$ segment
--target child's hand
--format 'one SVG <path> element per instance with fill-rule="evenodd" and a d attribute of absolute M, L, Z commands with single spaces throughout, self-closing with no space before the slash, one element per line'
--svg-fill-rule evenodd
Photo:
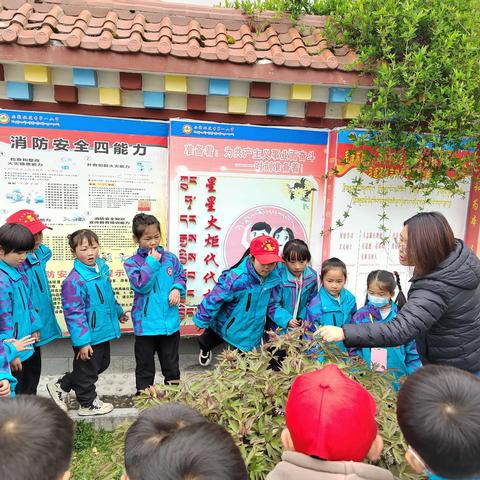
<path fill-rule="evenodd" d="M 36 332 L 32 332 L 31 336 L 35 339 L 35 342 L 38 342 L 40 339 L 40 332 L 38 331 L 34 331 Z"/>
<path fill-rule="evenodd" d="M 5 340 L 4 342 L 8 342 L 13 344 L 16 350 L 19 352 L 26 350 L 30 350 L 32 349 L 31 345 L 35 343 L 36 339 L 32 336 L 26 336 L 21 339 L 17 339 L 13 338 Z"/>
<path fill-rule="evenodd" d="M 81 347 L 77 355 L 77 359 L 84 360 L 82 361 L 87 361 L 91 359 L 93 355 L 93 349 L 90 345 L 86 345 L 88 346 Z"/>
<path fill-rule="evenodd" d="M 301 320 L 297 319 L 291 319 L 288 323 L 288 327 L 293 328 L 299 327 L 301 324 Z"/>
<path fill-rule="evenodd" d="M 22 371 L 22 365 L 20 359 L 17 357 L 10 362 L 10 365 L 12 372 L 18 372 Z"/>
<path fill-rule="evenodd" d="M 124 324 L 128 322 L 129 320 L 129 311 L 125 312 L 119 317 L 119 322 L 122 324 Z"/>
<path fill-rule="evenodd" d="M 160 261 L 161 257 L 161 255 L 155 248 L 151 248 L 149 252 L 148 256 L 151 256 L 156 259 L 154 260 Z"/>
<path fill-rule="evenodd" d="M 325 342 L 339 342 L 345 340 L 344 332 L 342 328 L 333 326 L 322 326 L 314 333 L 317 335 L 319 334 Z"/>
<path fill-rule="evenodd" d="M 178 289 L 174 289 L 170 292 L 169 297 L 169 305 L 174 306 L 179 305 L 180 301 L 180 292 Z"/>
<path fill-rule="evenodd" d="M 9 397 L 11 392 L 10 383 L 8 380 L 1 380 L 0 383 L 0 397 Z"/>

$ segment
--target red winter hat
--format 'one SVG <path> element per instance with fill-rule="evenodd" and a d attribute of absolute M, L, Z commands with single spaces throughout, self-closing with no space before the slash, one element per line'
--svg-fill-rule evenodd
<path fill-rule="evenodd" d="M 286 424 L 291 436 L 295 450 L 304 454 L 314 456 L 327 461 L 355 461 L 360 462 L 364 460 L 377 434 L 377 427 L 375 419 L 376 409 L 375 401 L 368 391 L 357 382 L 346 377 L 336 365 L 330 364 L 319 370 L 297 376 L 293 383 L 286 404 Z"/>
<path fill-rule="evenodd" d="M 41 232 L 45 229 L 52 229 L 41 222 L 37 214 L 33 211 L 24 209 L 16 212 L 7 218 L 6 222 L 12 224 L 20 224 L 26 227 L 34 235 Z"/>
<path fill-rule="evenodd" d="M 276 262 L 283 262 L 283 259 L 279 255 L 279 245 L 276 239 L 269 236 L 263 235 L 254 238 L 250 244 L 250 254 L 254 256 L 261 264 L 268 264 Z"/>

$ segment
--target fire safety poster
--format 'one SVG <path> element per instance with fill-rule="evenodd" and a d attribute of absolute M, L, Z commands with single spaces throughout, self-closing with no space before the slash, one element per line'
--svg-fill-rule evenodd
<path fill-rule="evenodd" d="M 133 296 L 122 263 L 136 248 L 132 240 L 131 225 L 133 216 L 138 212 L 151 213 L 158 217 L 163 227 L 166 222 L 168 160 L 167 148 L 168 136 L 168 123 L 86 116 L 2 110 L 0 114 L 0 175 L 2 186 L 0 197 L 0 222 L 19 209 L 33 209 L 52 230 L 44 231 L 44 241 L 53 251 L 52 260 L 47 263 L 47 272 L 59 321 L 65 332 L 60 299 L 60 285 L 71 269 L 73 259 L 68 246 L 67 235 L 80 228 L 89 228 L 99 235 L 101 257 L 105 259 L 110 267 L 112 284 L 120 304 L 129 309 Z"/>

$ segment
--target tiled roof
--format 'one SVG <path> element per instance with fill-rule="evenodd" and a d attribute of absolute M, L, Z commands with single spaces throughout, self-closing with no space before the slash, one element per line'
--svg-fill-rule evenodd
<path fill-rule="evenodd" d="M 173 57 L 195 61 L 199 59 L 227 64 L 247 65 L 270 63 L 274 65 L 299 69 L 346 72 L 357 70 L 355 53 L 347 46 L 330 50 L 324 37 L 325 17 L 308 16 L 301 19 L 300 26 L 292 27 L 290 20 L 267 13 L 254 20 L 250 17 L 234 9 L 197 7 L 165 3 L 159 0 L 145 0 L 136 2 L 91 0 L 39 0 L 0 0 L 0 45 L 3 49 L 7 44 L 28 47 L 64 47 L 69 50 L 104 51 L 125 54 L 141 53 L 160 58 Z M 131 56 L 125 56 L 131 64 Z"/>

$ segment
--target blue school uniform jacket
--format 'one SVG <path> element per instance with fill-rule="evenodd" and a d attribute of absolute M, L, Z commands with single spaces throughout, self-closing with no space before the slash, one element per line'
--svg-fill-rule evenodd
<path fill-rule="evenodd" d="M 42 327 L 40 330 L 40 340 L 36 346 L 42 346 L 57 338 L 61 337 L 62 333 L 57 321 L 55 314 L 52 297 L 46 271 L 46 265 L 52 256 L 51 250 L 45 245 L 41 244 L 35 252 L 35 254 L 29 253 L 25 261 L 22 265 L 20 269 L 24 271 L 28 278 L 33 307 L 42 320 Z"/>
<path fill-rule="evenodd" d="M 340 292 L 339 298 L 337 299 L 328 293 L 326 289 L 322 286 L 317 294 L 307 308 L 307 321 L 310 325 L 308 329 L 312 333 L 321 326 L 336 326 L 340 327 L 345 324 L 350 323 L 352 315 L 356 313 L 357 309 L 355 296 L 351 292 L 344 288 Z M 335 342 L 340 351 L 344 352 L 346 349 L 343 342 Z"/>
<path fill-rule="evenodd" d="M 416 370 L 422 366 L 416 347 L 415 341 L 412 340 L 401 346 L 386 348 L 387 352 L 387 368 L 392 370 L 392 374 L 398 379 L 403 376 L 412 374 Z M 398 314 L 398 309 L 396 304 L 392 302 L 392 307 L 388 316 L 382 320 L 380 309 L 370 304 L 364 305 L 352 318 L 351 324 L 388 323 Z M 350 355 L 356 355 L 362 357 L 371 368 L 371 348 L 349 348 Z M 399 382 L 394 383 L 395 388 L 399 388 Z"/>
<path fill-rule="evenodd" d="M 23 272 L 15 268 L 0 260 L 0 340 L 15 338 L 19 339 L 29 335 L 41 329 L 42 325 L 41 319 L 34 310 L 29 292 L 28 278 Z M 24 350 L 17 355 L 22 362 L 27 359 L 33 354 L 33 350 Z"/>
<path fill-rule="evenodd" d="M 173 289 L 178 289 L 182 298 L 186 296 L 186 279 L 183 267 L 177 257 L 172 253 L 159 246 L 156 250 L 162 255 L 159 261 L 148 255 L 149 249 L 139 248 L 136 254 L 125 261 L 124 267 L 134 293 L 134 300 L 131 314 L 135 335 L 141 336 L 164 335 L 171 335 L 180 329 L 179 307 L 169 305 L 168 297 Z"/>
<path fill-rule="evenodd" d="M 67 327 L 70 333 L 73 346 L 80 347 L 102 343 L 120 337 L 119 317 L 123 314 L 123 309 L 116 301 L 109 277 L 109 267 L 103 259 L 97 258 L 96 267 L 87 265 L 76 259 L 74 263 L 74 267 L 62 284 L 61 297 Z"/>
<path fill-rule="evenodd" d="M 278 326 L 285 330 L 292 317 L 298 297 L 298 289 L 295 278 L 289 271 L 286 265 L 280 264 L 277 268 L 281 280 L 280 287 L 272 291 L 272 300 L 280 305 L 275 309 L 273 317 L 269 319 L 275 324 L 272 327 Z M 305 320 L 307 316 L 307 306 L 313 299 L 318 291 L 317 272 L 308 266 L 303 275 L 300 301 L 297 313 L 297 319 Z"/>
<path fill-rule="evenodd" d="M 200 328 L 210 328 L 214 331 L 228 343 L 243 351 L 249 351 L 260 345 L 264 331 L 267 311 L 270 317 L 275 315 L 272 299 L 272 289 L 280 285 L 280 277 L 276 269 L 267 278 L 262 278 L 257 274 L 249 257 L 247 257 L 235 268 L 223 272 L 214 288 L 198 307 L 193 320 L 196 326 Z"/>
<path fill-rule="evenodd" d="M 0 380 L 8 380 L 10 384 L 10 396 L 13 397 L 15 396 L 15 387 L 17 384 L 17 380 L 12 374 L 10 370 L 10 362 L 16 357 L 18 357 L 18 353 L 16 348 L 11 343 L 7 342 L 0 342 Z"/>

